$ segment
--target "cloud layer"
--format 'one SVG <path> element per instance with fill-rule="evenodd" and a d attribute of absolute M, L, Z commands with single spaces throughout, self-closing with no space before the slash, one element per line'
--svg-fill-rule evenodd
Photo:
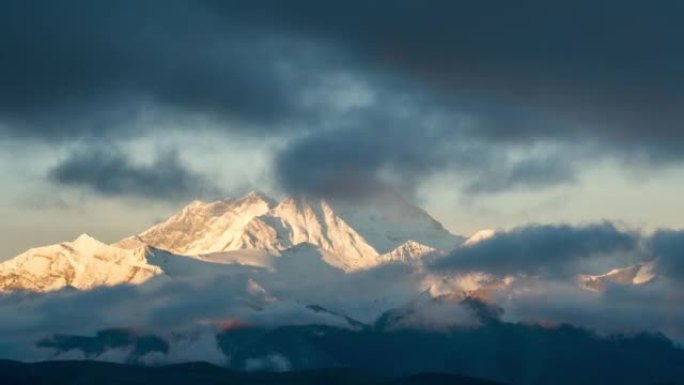
<path fill-rule="evenodd" d="M 50 2 L 6 2 L 2 4 L 0 38 L 7 57 L 0 66 L 0 130 L 10 138 L 62 141 L 102 138 L 122 142 L 143 135 L 163 135 L 169 124 L 134 124 L 153 115 L 161 120 L 182 117 L 181 127 L 202 131 L 189 117 L 212 121 L 213 134 L 280 135 L 285 141 L 273 167 L 282 188 L 290 192 L 331 193 L 357 193 L 368 185 L 388 183 L 397 187 L 415 186 L 434 173 L 451 171 L 463 179 L 466 193 L 492 193 L 522 188 L 539 188 L 575 182 L 583 161 L 613 158 L 633 166 L 653 166 L 681 162 L 680 132 L 682 95 L 678 73 L 684 58 L 678 47 L 682 28 L 677 16 L 684 12 L 679 3 L 667 1 L 645 6 L 638 1 L 578 2 L 558 7 L 539 0 L 517 5 L 495 0 L 476 4 L 354 1 L 324 6 L 314 1 L 303 0 L 284 5 L 273 1 L 229 2 L 175 0 L 171 3 L 126 1 L 103 5 L 81 0 L 58 6 Z"/>
<path fill-rule="evenodd" d="M 380 325 L 422 330 L 441 330 L 457 327 L 470 327 L 502 321 L 550 325 L 565 323 L 588 328 L 603 334 L 649 331 L 663 333 L 678 341 L 684 340 L 684 313 L 680 311 L 684 284 L 680 270 L 682 233 L 661 231 L 649 237 L 618 229 L 607 222 L 584 226 L 531 226 L 500 233 L 474 244 L 461 246 L 448 255 L 437 258 L 428 266 L 393 264 L 354 273 L 345 273 L 327 266 L 313 247 L 300 247 L 297 252 L 281 256 L 273 270 L 234 265 L 211 265 L 182 257 L 178 266 L 167 260 L 169 276 L 161 276 L 141 286 L 104 288 L 82 292 L 71 290 L 42 295 L 13 294 L 0 297 L 0 341 L 11 354 L 34 357 L 45 353 L 23 348 L 54 334 L 88 335 L 104 329 L 132 329 L 139 335 L 150 333 L 171 337 L 177 333 L 194 335 L 239 325 L 271 326 L 323 324 L 346 328 Z M 655 279 L 641 283 L 606 280 L 602 291 L 589 291 L 576 279 L 583 274 L 602 274 L 611 270 L 646 262 L 655 263 Z"/>

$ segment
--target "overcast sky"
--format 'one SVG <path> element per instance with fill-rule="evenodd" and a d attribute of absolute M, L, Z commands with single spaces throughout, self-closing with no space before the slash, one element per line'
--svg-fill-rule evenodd
<path fill-rule="evenodd" d="M 10 257 L 29 247 L 72 239 L 83 231 L 108 242 L 140 231 L 194 199 L 214 199 L 259 190 L 277 197 L 287 194 L 339 195 L 359 200 L 379 186 L 390 186 L 426 209 L 453 232 L 467 235 L 481 228 L 505 228 L 532 223 L 587 223 L 605 219 L 636 230 L 684 227 L 684 173 L 684 51 L 682 47 L 684 3 L 677 1 L 578 1 L 562 3 L 543 1 L 381 1 L 349 0 L 344 2 L 255 0 L 249 1 L 7 1 L 0 5 L 0 260 Z"/>

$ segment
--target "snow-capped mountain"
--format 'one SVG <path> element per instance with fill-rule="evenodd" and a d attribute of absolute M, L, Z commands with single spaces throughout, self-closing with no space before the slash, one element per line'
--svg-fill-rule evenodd
<path fill-rule="evenodd" d="M 612 284 L 623 285 L 641 285 L 652 281 L 655 277 L 654 269 L 656 264 L 652 261 L 621 268 L 613 269 L 607 273 L 599 275 L 581 275 L 577 278 L 581 286 L 592 291 L 602 291 L 606 285 Z"/>
<path fill-rule="evenodd" d="M 281 289 L 289 280 L 307 280 L 310 275 L 339 278 L 337 273 L 361 272 L 388 264 L 401 264 L 423 276 L 416 280 L 424 282 L 419 289 L 442 294 L 457 291 L 471 291 L 482 286 L 481 278 L 468 285 L 471 274 L 443 283 L 445 278 L 435 276 L 421 268 L 428 257 L 438 257 L 459 246 L 468 247 L 496 235 L 494 230 L 482 230 L 468 239 L 451 234 L 425 212 L 391 193 L 354 205 L 349 202 L 307 197 L 287 197 L 279 202 L 259 193 L 254 192 L 237 199 L 232 198 L 209 202 L 194 201 L 166 220 L 138 234 L 108 246 L 84 234 L 71 242 L 32 249 L 0 264 L 0 292 L 25 291 L 47 292 L 69 287 L 84 290 L 105 286 L 143 283 L 157 276 L 184 277 L 193 275 L 245 273 L 243 268 L 251 268 L 249 275 L 255 284 L 261 285 L 268 281 L 277 282 Z M 595 291 L 601 290 L 607 284 L 641 284 L 653 279 L 653 264 L 641 264 L 611 271 L 599 276 L 582 275 L 578 280 L 581 287 Z M 269 276 L 263 272 L 278 272 Z"/>
<path fill-rule="evenodd" d="M 0 292 L 23 290 L 42 292 L 52 291 L 67 287 L 85 290 L 101 286 L 111 286 L 123 284 L 140 284 L 163 272 L 160 267 L 148 263 L 147 256 L 155 252 L 154 249 L 143 246 L 132 249 L 123 249 L 104 244 L 87 235 L 83 234 L 73 241 L 31 249 L 16 257 L 0 264 Z"/>
<path fill-rule="evenodd" d="M 385 262 L 405 262 L 420 261 L 425 256 L 434 253 L 439 253 L 440 251 L 436 249 L 411 240 L 409 240 L 395 249 L 381 256 L 384 263 Z"/>
<path fill-rule="evenodd" d="M 449 251 L 462 243 L 466 238 L 449 233 L 440 223 L 422 209 L 408 202 L 395 192 L 391 190 L 386 190 L 366 198 L 360 202 L 337 199 L 329 203 L 335 210 L 336 214 L 363 236 L 370 245 L 381 254 L 388 253 L 411 241 L 439 250 Z"/>
<path fill-rule="evenodd" d="M 33 249 L 0 264 L 0 292 L 20 290 L 44 292 L 69 287 L 85 290 L 101 286 L 142 283 L 156 276 L 185 274 L 204 264 L 203 270 L 222 270 L 219 265 L 252 266 L 269 270 L 289 268 L 293 263 L 279 263 L 279 259 L 301 258 L 300 246 L 307 245 L 313 249 L 305 253 L 319 259 L 323 264 L 344 272 L 358 271 L 389 263 L 419 263 L 424 256 L 447 251 L 461 243 L 463 238 L 450 233 L 424 211 L 411 205 L 394 195 L 357 207 L 344 202 L 331 202 L 320 198 L 288 197 L 278 202 L 262 194 L 252 192 L 241 198 L 206 202 L 194 201 L 166 220 L 135 236 L 126 238 L 112 245 L 107 245 L 83 234 L 74 241 Z"/>
<path fill-rule="evenodd" d="M 165 221 L 133 237 L 127 238 L 116 244 L 121 247 L 136 247 L 146 244 L 178 254 L 197 256 L 201 259 L 217 262 L 233 261 L 241 255 L 277 255 L 298 244 L 309 243 L 325 251 L 326 262 L 346 271 L 368 268 L 389 261 L 407 261 L 438 249 L 446 251 L 460 244 L 462 238 L 451 234 L 425 212 L 407 203 L 397 196 L 391 196 L 376 202 L 356 207 L 342 202 L 333 202 L 318 198 L 288 197 L 278 203 L 262 194 L 251 193 L 240 199 L 229 199 L 206 203 L 195 201 Z M 241 263 L 260 265 L 260 260 L 248 260 L 242 257 Z"/>
<path fill-rule="evenodd" d="M 478 231 L 471 236 L 465 240 L 463 244 L 467 246 L 473 245 L 491 238 L 496 235 L 496 231 L 491 229 L 486 229 Z"/>
<path fill-rule="evenodd" d="M 199 201 L 192 202 L 163 222 L 152 227 L 138 235 L 121 240 L 115 245 L 126 248 L 136 247 L 147 244 L 175 253 L 186 255 L 198 255 L 239 249 L 254 248 L 270 249 L 270 245 L 257 243 L 256 239 L 262 239 L 268 242 L 271 234 L 261 233 L 254 223 L 248 230 L 247 227 L 254 218 L 264 215 L 275 206 L 275 202 L 262 194 L 252 193 L 238 199 L 231 198 L 207 203 Z"/>

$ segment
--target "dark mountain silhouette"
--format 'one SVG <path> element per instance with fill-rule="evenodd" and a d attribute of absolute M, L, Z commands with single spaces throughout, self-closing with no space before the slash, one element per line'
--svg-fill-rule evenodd
<path fill-rule="evenodd" d="M 441 381 L 437 374 L 467 376 L 516 385 L 617 384 L 623 385 L 684 384 L 684 350 L 661 334 L 644 334 L 603 337 L 587 330 L 567 325 L 551 327 L 500 322 L 493 318 L 481 327 L 464 327 L 438 331 L 404 329 L 384 323 L 354 329 L 315 325 L 274 327 L 268 328 L 241 326 L 220 332 L 216 337 L 216 344 L 225 357 L 225 367 L 241 381 L 244 373 L 257 371 L 268 372 L 291 371 L 295 373 L 306 371 L 311 376 L 338 370 L 347 374 L 357 372 L 366 374 L 357 379 L 363 383 L 371 376 L 406 381 L 397 383 L 420 383 L 418 374 L 435 373 L 430 381 Z M 128 353 L 127 363 L 135 365 L 144 361 L 146 354 L 165 355 L 172 342 L 150 333 L 140 334 L 122 329 L 103 330 L 92 337 L 61 335 L 39 341 L 39 346 L 53 349 L 57 353 L 78 350 L 88 358 L 96 359 L 107 350 L 115 349 Z M 158 372 L 152 371 L 150 376 L 161 376 L 179 366 L 172 366 Z M 95 377 L 100 372 L 86 365 L 85 369 Z M 196 364 L 187 364 L 188 376 L 194 372 Z M 72 372 L 59 368 L 59 373 L 67 375 Z M 140 375 L 147 375 L 146 368 L 139 368 Z M 210 375 L 219 368 L 208 366 Z M 49 373 L 52 364 L 42 363 Z M 205 375 L 198 371 L 197 376 Z"/>
<path fill-rule="evenodd" d="M 261 358 L 276 357 L 290 365 L 292 370 L 309 370 L 324 367 L 349 367 L 383 376 L 408 376 L 421 373 L 439 373 L 464 375 L 520 385 L 608 384 L 635 385 L 661 383 L 684 384 L 684 351 L 660 334 L 641 334 L 630 336 L 601 337 L 587 330 L 565 325 L 551 328 L 530 325 L 493 322 L 485 326 L 474 328 L 460 328 L 447 331 L 388 330 L 369 329 L 353 330 L 319 326 L 282 327 L 273 329 L 256 329 L 252 328 L 228 330 L 218 336 L 219 346 L 230 359 L 229 366 L 237 370 L 244 369 L 249 363 Z M 266 359 L 264 369 L 270 363 Z"/>
<path fill-rule="evenodd" d="M 26 364 L 10 361 L 0 361 L 0 383 L 4 385 L 83 385 L 87 384 L 110 385 L 139 385 L 148 384 L 181 385 L 191 384 L 196 385 L 320 385 L 410 385 L 414 384 L 435 385 L 447 384 L 454 385 L 498 385 L 493 382 L 455 375 L 436 375 L 428 374 L 403 378 L 392 378 L 366 374 L 350 369 L 332 369 L 278 373 L 270 372 L 237 372 L 204 363 L 191 363 L 164 366 L 150 367 L 89 361 L 57 361 Z"/>

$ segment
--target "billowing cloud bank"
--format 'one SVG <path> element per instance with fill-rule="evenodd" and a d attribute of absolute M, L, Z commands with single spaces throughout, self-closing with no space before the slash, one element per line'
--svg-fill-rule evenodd
<path fill-rule="evenodd" d="M 29 359 L 45 358 L 50 349 L 70 340 L 50 339 L 54 335 L 93 335 L 100 330 L 133 330 L 144 342 L 127 335 L 123 346 L 144 349 L 147 334 L 170 341 L 155 350 L 162 361 L 188 357 L 184 351 L 197 340 L 210 351 L 214 362 L 222 360 L 210 336 L 221 330 L 248 327 L 273 327 L 291 325 L 326 325 L 354 330 L 368 329 L 445 331 L 454 328 L 476 328 L 488 325 L 493 321 L 549 326 L 568 324 L 598 332 L 602 335 L 643 333 L 662 333 L 676 341 L 684 341 L 683 285 L 681 263 L 684 252 L 684 232 L 664 230 L 648 236 L 620 229 L 607 222 L 584 226 L 552 225 L 532 225 L 499 232 L 488 238 L 460 246 L 447 255 L 435 256 L 423 265 L 391 264 L 353 273 L 345 273 L 324 263 L 315 249 L 304 247 L 295 255 L 283 255 L 274 270 L 235 265 L 209 266 L 202 262 L 187 262 L 181 275 L 162 276 L 140 286 L 125 286 L 85 291 L 66 290 L 49 294 L 10 294 L 0 298 L 0 338 L 5 356 Z M 581 278 L 587 276 L 600 277 L 597 285 L 589 286 Z M 605 272 L 634 267 L 620 275 Z M 99 355 L 105 347 L 90 344 Z"/>
<path fill-rule="evenodd" d="M 478 272 L 493 279 L 509 279 L 510 283 L 505 290 L 495 290 L 492 294 L 503 308 L 507 319 L 537 322 L 568 323 L 606 332 L 625 332 L 643 330 L 657 330 L 681 341 L 684 330 L 680 326 L 683 314 L 681 307 L 683 278 L 678 267 L 684 257 L 680 245 L 684 237 L 684 231 L 659 230 L 650 236 L 642 236 L 633 232 L 620 230 L 608 222 L 580 227 L 547 225 L 536 225 L 517 228 L 456 250 L 449 255 L 434 262 L 432 267 L 435 272 L 450 271 L 457 275 L 465 271 Z M 596 277 L 601 283 L 597 293 L 582 279 L 588 275 Z"/>
<path fill-rule="evenodd" d="M 186 198 L 187 186 L 130 166 L 120 170 L 124 175 L 105 186 L 95 178 L 70 179 L 67 172 L 83 160 L 83 148 L 103 139 L 122 145 L 143 137 L 163 137 L 173 131 L 219 136 L 277 137 L 284 143 L 276 153 L 273 169 L 283 190 L 356 195 L 380 182 L 409 190 L 434 173 L 449 171 L 463 179 L 465 192 L 488 193 L 528 187 L 537 188 L 575 182 L 583 164 L 603 159 L 616 159 L 628 167 L 649 168 L 681 163 L 682 90 L 679 69 L 684 61 L 679 48 L 681 4 L 669 1 L 646 5 L 636 1 L 576 2 L 559 7 L 535 0 L 519 6 L 503 1 L 463 4 L 445 1 L 426 3 L 407 1 L 378 2 L 352 1 L 328 4 L 305 0 L 282 4 L 273 1 L 229 2 L 173 0 L 105 4 L 77 1 L 57 5 L 52 2 L 4 1 L 0 14 L 0 40 L 6 57 L 0 64 L 0 134 L 14 141 L 72 143 L 67 150 L 74 153 L 48 173 L 54 183 L 86 187 L 97 193 L 154 197 L 150 191 L 125 187 L 139 175 L 149 176 L 175 199 Z M 107 172 L 112 153 L 88 151 L 89 168 Z M 169 173 L 186 175 L 180 162 Z"/>

